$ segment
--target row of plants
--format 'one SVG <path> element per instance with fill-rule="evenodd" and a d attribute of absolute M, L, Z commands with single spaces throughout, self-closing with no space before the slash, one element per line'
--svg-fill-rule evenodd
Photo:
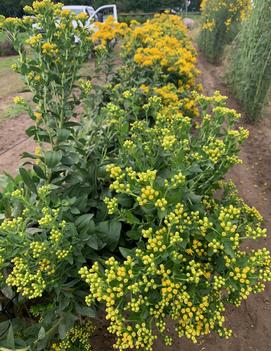
<path fill-rule="evenodd" d="M 214 331 L 227 338 L 232 332 L 224 327 L 226 304 L 238 305 L 252 293 L 263 291 L 266 281 L 270 281 L 270 255 L 267 249 L 243 250 L 243 241 L 266 236 L 262 218 L 256 209 L 248 206 L 239 198 L 233 184 L 224 181 L 224 174 L 235 164 L 241 162 L 238 157 L 240 147 L 249 133 L 236 125 L 240 115 L 226 107 L 226 98 L 217 93 L 212 97 L 201 96 L 196 81 L 197 72 L 195 53 L 180 17 L 161 14 L 141 25 L 133 21 L 130 27 L 107 20 L 91 35 L 84 25 L 86 18 L 61 9 L 63 5 L 44 0 L 24 9 L 32 16 L 22 19 L 6 19 L 1 26 L 11 37 L 21 58 L 13 69 L 20 73 L 33 94 L 33 103 L 29 105 L 18 97 L 15 102 L 24 106 L 34 124 L 26 131 L 38 144 L 35 154 L 26 154 L 28 168 L 22 167 L 16 179 L 8 178 L 0 200 L 1 282 L 2 313 L 6 319 L 1 323 L 0 345 L 10 349 L 39 350 L 90 350 L 89 339 L 94 329 L 96 313 L 104 309 L 109 324 L 108 331 L 116 336 L 115 348 L 122 350 L 128 349 L 153 350 L 156 338 L 162 336 L 167 346 L 172 343 L 170 325 L 174 324 L 177 334 L 196 342 L 199 337 Z M 88 76 L 80 76 L 81 69 L 90 54 L 95 58 L 95 66 Z M 30 34 L 26 41 L 22 41 L 19 34 L 22 29 Z M 114 49 L 112 42 L 121 37 L 121 48 Z M 116 68 L 116 54 L 121 61 Z M 31 50 L 22 50 L 27 45 Z"/>
<path fill-rule="evenodd" d="M 228 82 L 236 95 L 241 102 L 245 110 L 248 120 L 253 122 L 263 116 L 264 108 L 268 101 L 271 84 L 271 45 L 269 40 L 271 33 L 270 19 L 271 13 L 271 2 L 269 0 L 265 1 L 254 1 L 254 8 L 249 17 L 242 26 L 240 33 L 234 42 L 231 51 L 229 69 L 227 76 Z"/>
<path fill-rule="evenodd" d="M 252 5 L 252 0 L 232 0 L 228 1 L 218 0 L 203 0 L 201 4 L 202 16 L 201 30 L 198 42 L 200 48 L 204 53 L 210 62 L 217 63 L 221 61 L 226 46 L 232 43 L 236 36 L 239 32 L 241 23 L 245 20 L 251 11 Z"/>

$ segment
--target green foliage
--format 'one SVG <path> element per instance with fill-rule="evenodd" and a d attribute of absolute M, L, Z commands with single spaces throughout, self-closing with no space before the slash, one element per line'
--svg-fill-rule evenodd
<path fill-rule="evenodd" d="M 271 0 L 265 1 L 254 1 L 254 8 L 250 17 L 243 24 L 239 35 L 233 44 L 229 55 L 230 65 L 227 77 L 228 81 L 234 92 L 241 102 L 245 110 L 247 119 L 252 122 L 257 120 L 262 117 L 265 104 L 267 101 L 268 95 L 271 85 L 271 44 L 270 40 L 271 32 L 270 20 L 271 14 Z"/>
<path fill-rule="evenodd" d="M 125 24 L 115 24 L 110 18 L 93 34 L 85 24 L 86 17 L 61 10 L 62 5 L 43 0 L 26 9 L 31 16 L 21 19 L 9 18 L 1 22 L 1 27 L 10 35 L 19 54 L 19 62 L 12 68 L 21 74 L 33 95 L 33 101 L 30 105 L 20 97 L 15 98 L 15 103 L 27 111 L 34 124 L 26 132 L 39 144 L 34 154 L 26 153 L 28 168 L 21 167 L 16 178 L 1 179 L 0 208 L 0 284 L 5 320 L 0 323 L 0 346 L 11 349 L 22 348 L 33 350 L 89 350 L 88 339 L 94 328 L 90 322 L 101 303 L 105 303 L 110 332 L 117 335 L 117 347 L 121 350 L 132 348 L 150 350 L 156 337 L 153 326 L 164 336 L 166 345 L 171 343 L 170 337 L 165 334 L 167 317 L 178 320 L 178 333 L 196 341 L 197 337 L 216 331 L 222 336 L 229 336 L 231 332 L 224 328 L 224 305 L 229 302 L 238 305 L 252 292 L 262 291 L 265 282 L 270 280 L 270 255 L 268 250 L 243 251 L 241 243 L 247 240 L 266 236 L 259 213 L 239 199 L 231 184 L 220 184 L 231 165 L 241 162 L 237 156 L 241 145 L 249 133 L 242 128 L 234 128 L 239 115 L 225 105 L 226 98 L 217 93 L 211 98 L 193 92 L 197 73 L 193 48 L 186 35 L 186 29 L 178 16 L 160 15 L 139 28 L 134 22 L 129 30 Z M 120 56 L 124 60 L 116 72 L 113 68 L 113 39 L 126 32 Z M 87 78 L 78 73 L 90 54 L 95 58 L 95 65 Z M 19 35 L 22 30 L 28 34 L 27 40 Z"/>

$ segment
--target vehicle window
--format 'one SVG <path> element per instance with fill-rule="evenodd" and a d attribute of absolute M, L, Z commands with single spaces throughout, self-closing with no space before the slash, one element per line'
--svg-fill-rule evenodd
<path fill-rule="evenodd" d="M 84 10 L 78 9 L 71 9 L 71 11 L 75 13 L 77 15 L 83 12 L 86 12 Z"/>
<path fill-rule="evenodd" d="M 89 9 L 86 9 L 86 12 L 89 16 L 90 17 L 92 13 L 92 12 L 89 11 Z"/>

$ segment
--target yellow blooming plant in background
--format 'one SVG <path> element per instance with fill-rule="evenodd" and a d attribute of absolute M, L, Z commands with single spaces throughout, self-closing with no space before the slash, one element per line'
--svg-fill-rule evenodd
<path fill-rule="evenodd" d="M 129 32 L 123 46 L 123 53 L 124 57 L 132 59 L 136 65 L 135 69 L 136 73 L 146 77 L 150 74 L 155 77 L 160 84 L 164 81 L 172 82 L 183 92 L 188 91 L 195 88 L 195 79 L 198 74 L 196 67 L 196 60 L 195 53 L 190 40 L 187 36 L 187 31 L 183 23 L 178 16 L 174 16 L 165 14 L 156 15 L 153 20 L 152 19 L 141 25 L 135 27 Z M 137 69 L 141 66 L 141 70 Z M 155 83 L 152 78 L 152 83 Z"/>
<path fill-rule="evenodd" d="M 225 46 L 231 43 L 237 34 L 240 28 L 240 23 L 244 21 L 248 17 L 252 7 L 252 0 L 203 0 L 201 4 L 202 14 L 201 27 L 201 31 L 198 42 L 200 47 L 204 52 L 207 58 L 212 62 L 218 62 L 222 57 Z"/>
<path fill-rule="evenodd" d="M 93 34 L 92 35 L 92 39 L 96 44 L 101 46 L 102 47 L 106 47 L 111 44 L 113 40 L 119 38 L 117 37 L 122 37 L 126 34 L 128 30 L 128 26 L 124 23 L 120 23 L 116 22 L 113 16 L 109 16 L 103 23 L 99 22 L 95 22 L 95 29 Z"/>

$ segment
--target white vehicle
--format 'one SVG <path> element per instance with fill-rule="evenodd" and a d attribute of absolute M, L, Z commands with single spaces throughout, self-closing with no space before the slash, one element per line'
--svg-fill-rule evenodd
<path fill-rule="evenodd" d="M 104 21 L 108 16 L 112 15 L 117 23 L 118 20 L 117 9 L 116 5 L 106 5 L 102 6 L 95 10 L 93 7 L 89 6 L 80 6 L 71 5 L 67 6 L 64 6 L 63 9 L 65 9 L 69 10 L 73 12 L 77 15 L 81 13 L 86 13 L 89 17 L 87 23 L 91 28 L 91 24 L 95 21 L 104 22 Z"/>

